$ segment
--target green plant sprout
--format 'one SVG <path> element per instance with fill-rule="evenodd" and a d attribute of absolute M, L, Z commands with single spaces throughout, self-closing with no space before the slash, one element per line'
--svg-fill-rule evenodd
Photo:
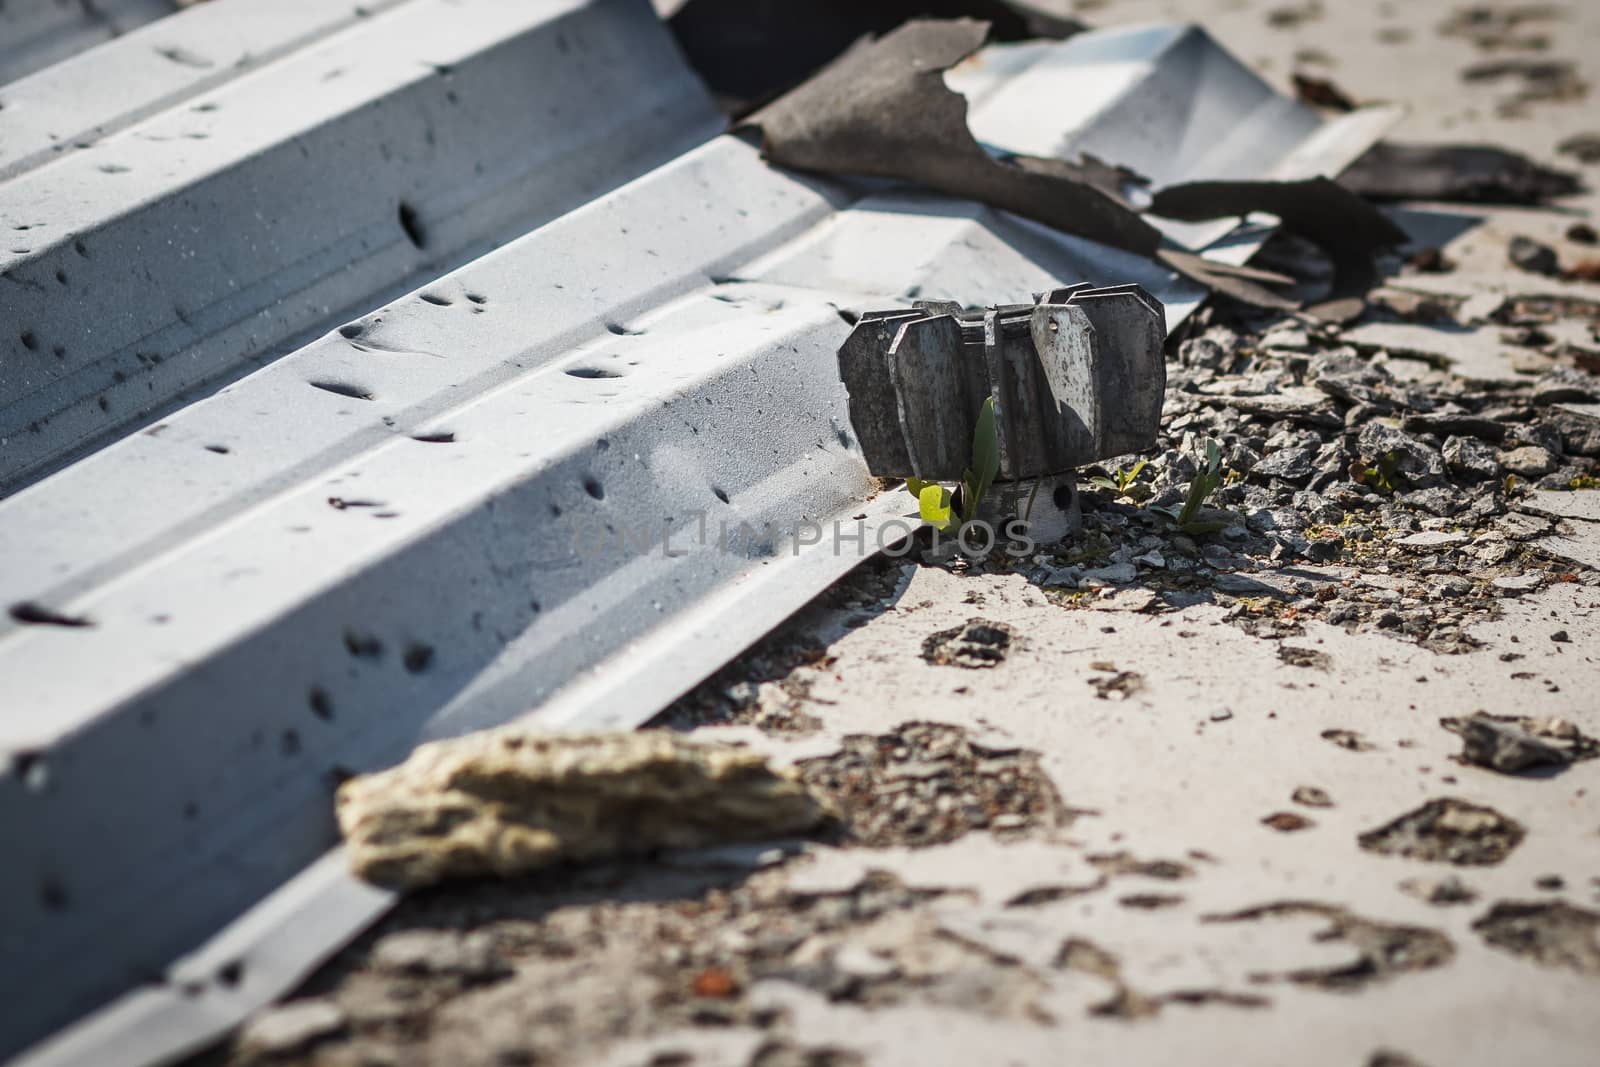
<path fill-rule="evenodd" d="M 1198 471 L 1191 482 L 1188 494 L 1181 508 L 1151 505 L 1149 509 L 1165 516 L 1184 532 L 1190 534 L 1199 534 L 1216 532 L 1227 527 L 1231 522 L 1224 520 L 1202 520 L 1198 516 L 1205 502 L 1224 480 L 1221 453 L 1215 440 L 1207 439 L 1205 447 L 1206 461 L 1204 468 Z"/>
<path fill-rule="evenodd" d="M 1351 474 L 1353 480 L 1360 484 L 1365 484 L 1386 496 L 1391 496 L 1399 489 L 1404 487 L 1405 479 L 1399 471 L 1399 461 L 1397 453 L 1391 451 L 1381 456 L 1369 466 L 1359 461 L 1352 465 Z"/>
<path fill-rule="evenodd" d="M 1141 457 L 1131 468 L 1119 469 L 1113 472 L 1111 477 L 1095 476 L 1089 480 L 1091 485 L 1113 492 L 1120 496 L 1126 496 L 1149 461 Z"/>
<path fill-rule="evenodd" d="M 955 492 L 937 483 L 913 478 L 906 479 L 906 489 L 918 498 L 920 517 L 941 532 L 957 521 L 963 526 L 977 518 L 979 508 L 999 472 L 999 451 L 993 397 L 987 397 L 980 410 L 972 441 L 972 458 Z"/>

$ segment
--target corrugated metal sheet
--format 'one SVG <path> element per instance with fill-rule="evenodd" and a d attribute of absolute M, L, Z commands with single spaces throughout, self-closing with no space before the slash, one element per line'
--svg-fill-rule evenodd
<path fill-rule="evenodd" d="M 80 59 L 111 90 L 125 73 L 134 113 L 160 105 L 163 110 L 0 184 L 0 217 L 13 223 L 0 251 L 0 491 L 22 484 L 208 381 L 239 375 L 280 353 L 286 341 L 324 328 L 622 183 L 717 132 L 720 119 L 644 0 L 418 0 L 341 27 L 345 17 L 323 17 L 332 33 L 259 68 L 231 68 L 232 78 L 187 81 L 138 74 L 152 57 L 150 40 L 120 40 Z M 109 92 L 93 105 L 42 104 L 62 97 L 53 85 L 27 86 L 1 115 L 22 126 L 16 159 L 39 159 L 44 137 L 78 135 L 95 114 L 108 127 L 131 114 Z M 240 44 L 226 36 L 208 45 L 213 19 L 161 49 L 197 75 L 229 61 Z M 315 20 L 292 7 L 270 20 L 279 47 L 306 40 Z"/>
<path fill-rule="evenodd" d="M 348 882 L 335 855 L 302 872 L 334 843 L 330 796 L 337 775 L 398 760 L 418 741 L 529 715 L 550 727 L 639 724 L 899 531 L 909 497 L 875 494 L 855 442 L 834 357 L 851 313 L 911 300 L 1025 293 L 1077 281 L 1142 284 L 1178 323 L 1203 294 L 1168 270 L 969 202 L 776 172 L 739 138 L 719 137 L 384 306 L 0 503 L 0 595 L 90 623 L 79 627 L 0 621 L 0 668 L 12 713 L 1 720 L 0 835 L 11 844 L 11 873 L 0 882 L 0 1049 L 15 1049 L 149 975 L 165 976 L 32 1056 L 27 1063 L 152 1063 L 210 1035 L 284 988 L 385 905 L 386 898 Z M 1068 106 L 1046 111 L 1005 83 L 983 105 L 993 117 L 1024 108 L 1059 143 L 1086 118 Z M 596 3 L 573 9 L 589 18 L 635 11 L 606 32 L 618 43 L 656 32 L 645 8 Z"/>
<path fill-rule="evenodd" d="M 92 3 L 75 0 L 9 0 L 0 6 L 0 86 L 144 24 L 167 16 L 176 9 L 176 0 L 96 0 Z"/>

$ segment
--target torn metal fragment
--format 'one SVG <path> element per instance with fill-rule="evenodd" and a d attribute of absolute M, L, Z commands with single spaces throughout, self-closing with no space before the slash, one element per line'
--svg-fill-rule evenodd
<path fill-rule="evenodd" d="M 828 814 L 792 772 L 772 770 L 761 755 L 728 745 L 693 741 L 666 731 L 558 734 L 513 727 L 422 745 L 405 762 L 389 770 L 349 779 L 338 790 L 336 809 L 354 872 L 361 878 L 389 887 L 413 889 L 453 877 L 512 875 L 562 862 L 591 861 L 664 848 L 693 848 L 808 831 Z"/>
<path fill-rule="evenodd" d="M 1327 177 L 1291 182 L 1255 181 L 1199 181 L 1169 186 L 1156 192 L 1150 210 L 1165 217 L 1192 221 L 1264 211 L 1277 216 L 1285 228 L 1313 242 L 1330 257 L 1335 273 L 1330 293 L 1314 312 L 1338 320 L 1354 315 L 1330 305 L 1357 300 L 1381 280 L 1373 258 L 1380 249 L 1402 245 L 1407 239 L 1404 231 L 1359 196 Z"/>
<path fill-rule="evenodd" d="M 951 195 L 974 199 L 1037 219 L 1062 230 L 1118 247 L 1153 255 L 1160 244 L 1160 232 L 1138 217 L 1116 191 L 1094 186 L 1067 162 L 1020 156 L 1002 162 L 983 150 L 967 126 L 967 100 L 944 84 L 943 72 L 978 49 L 986 39 L 989 24 L 969 18 L 944 21 L 912 20 L 876 41 L 855 47 L 799 87 L 752 115 L 749 122 L 761 129 L 763 155 L 774 164 L 822 173 L 851 173 L 910 180 Z"/>
<path fill-rule="evenodd" d="M 1264 287 L 1265 276 L 1163 245 L 1162 233 L 1139 213 L 1130 198 L 1147 194 L 1117 159 L 1071 161 L 1034 155 L 993 153 L 980 144 L 968 127 L 968 100 L 945 84 L 944 71 L 974 52 L 984 41 L 988 25 L 974 20 L 911 20 L 877 41 L 863 41 L 800 86 L 752 114 L 747 121 L 761 131 L 763 156 L 774 164 L 819 173 L 845 173 L 906 180 L 957 197 L 973 199 L 1040 221 L 1061 231 L 1158 260 L 1189 278 L 1238 299 L 1265 306 L 1295 306 Z M 1189 221 L 1227 218 L 1265 210 L 1325 248 L 1349 278 L 1375 278 L 1370 262 L 1358 273 L 1358 257 L 1404 241 L 1404 234 L 1367 203 L 1324 178 L 1299 181 L 1208 181 L 1169 186 L 1158 195 L 1172 210 L 1153 204 L 1152 213 Z"/>

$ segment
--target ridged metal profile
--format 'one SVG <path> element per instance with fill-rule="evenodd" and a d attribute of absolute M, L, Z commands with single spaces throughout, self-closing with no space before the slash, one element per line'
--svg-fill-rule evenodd
<path fill-rule="evenodd" d="M 912 528 L 905 493 L 877 493 L 856 439 L 835 354 L 858 312 L 900 304 L 1049 289 L 1067 280 L 1139 284 L 1177 324 L 1204 294 L 1157 264 L 1075 239 L 972 202 L 797 176 L 768 167 L 745 141 L 720 136 L 563 214 L 490 254 L 381 303 L 254 372 L 87 456 L 0 504 L 0 671 L 9 712 L 0 727 L 0 836 L 9 846 L 0 905 L 0 1054 L 8 1054 L 107 1001 L 112 1004 L 24 1057 L 32 1064 L 143 1064 L 172 1058 L 287 988 L 385 906 L 388 898 L 350 881 L 336 855 L 330 796 L 337 776 L 394 763 L 419 741 L 523 717 L 552 728 L 638 725 L 862 559 Z M 627 114 L 668 106 L 686 74 L 674 58 Z M 590 85 L 562 73 L 550 104 L 582 114 Z M 617 16 L 602 39 L 626 43 L 634 4 L 583 7 Z M 427 266 L 377 256 L 371 269 L 397 283 Z M 1037 121 L 1070 125 L 1083 116 L 1028 104 Z M 397 89 L 388 108 L 403 111 L 416 99 Z M 413 0 L 376 23 L 433 3 Z"/>
<path fill-rule="evenodd" d="M 15 223 L 0 251 L 0 492 L 16 489 L 202 386 L 248 372 L 300 341 L 601 194 L 717 133 L 721 119 L 645 0 L 416 0 L 354 21 L 332 17 L 320 35 L 302 11 L 277 23 L 280 58 L 167 92 L 161 110 L 0 184 L 0 217 Z M 230 38 L 183 43 L 154 26 L 147 40 L 107 45 L 105 84 L 136 57 L 164 62 L 153 40 L 201 75 L 228 61 Z M 26 91 L 0 120 L 27 123 Z M 59 124 L 69 136 L 82 129 L 86 115 L 72 113 Z M 38 155 L 38 130 L 27 126 L 23 151 Z M 109 102 L 106 122 L 124 122 L 126 112 Z M 133 92 L 149 98 L 148 79 L 133 79 Z"/>
<path fill-rule="evenodd" d="M 0 89 L 6 83 L 148 23 L 169 15 L 178 8 L 175 0 L 96 0 L 92 3 L 57 0 L 7 0 L 0 8 Z"/>
<path fill-rule="evenodd" d="M 119 34 L 0 87 L 0 129 L 0 181 L 83 150 L 157 113 L 185 106 L 209 108 L 200 95 L 316 44 L 330 36 L 410 0 L 206 0 L 136 28 L 117 27 Z M 108 7 L 105 3 L 64 3 L 60 0 L 27 0 L 79 19 Z M 17 0 L 0 7 L 0 20 L 18 8 Z M 150 10 L 173 11 L 171 0 L 159 0 Z"/>

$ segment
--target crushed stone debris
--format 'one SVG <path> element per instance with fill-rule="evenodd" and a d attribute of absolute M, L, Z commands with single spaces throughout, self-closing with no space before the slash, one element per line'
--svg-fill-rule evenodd
<path fill-rule="evenodd" d="M 987 830 L 1006 840 L 1069 825 L 1073 817 L 1034 752 L 1024 750 L 1000 751 L 974 743 L 962 727 L 930 723 L 909 723 L 886 735 L 848 735 L 834 755 L 799 762 L 796 769 L 807 788 L 840 815 L 843 838 L 859 844 L 879 846 L 895 843 L 918 846 L 948 843 L 976 830 Z"/>
<path fill-rule="evenodd" d="M 1354 752 L 1362 752 L 1373 751 L 1377 747 L 1366 740 L 1359 732 L 1351 730 L 1338 728 L 1331 728 L 1321 732 L 1320 737 L 1338 746 Z"/>
<path fill-rule="evenodd" d="M 1478 899 L 1478 894 L 1456 875 L 1450 875 L 1442 878 L 1414 878 L 1403 880 L 1398 887 L 1404 892 L 1433 905 L 1449 905 L 1470 903 Z"/>
<path fill-rule="evenodd" d="M 1358 839 L 1361 848 L 1376 853 L 1458 865 L 1485 866 L 1501 863 L 1520 843 L 1527 832 L 1520 824 L 1488 807 L 1448 797 L 1432 800 L 1378 828 L 1361 834 Z"/>
<path fill-rule="evenodd" d="M 1566 969 L 1585 975 L 1600 976 L 1600 914 L 1562 901 L 1497 901 L 1484 916 L 1473 922 L 1472 928 L 1491 946 L 1547 967 Z"/>
<path fill-rule="evenodd" d="M 931 664 L 942 666 L 955 666 L 973 669 L 994 667 L 1005 660 L 1016 637 L 1014 630 L 1008 625 L 974 617 L 961 626 L 934 633 L 925 640 L 922 647 L 922 658 Z"/>
<path fill-rule="evenodd" d="M 693 740 L 663 730 L 562 735 L 512 727 L 421 745 L 407 761 L 390 770 L 349 779 L 338 788 L 336 811 L 354 870 L 361 878 L 391 887 L 413 889 L 449 878 L 517 874 L 556 863 L 594 860 L 660 848 L 689 848 L 803 832 L 817 826 L 828 813 L 792 772 L 771 770 L 763 756 L 722 743 Z"/>
<path fill-rule="evenodd" d="M 1279 974 L 1260 974 L 1261 981 L 1283 980 L 1320 989 L 1343 992 L 1360 989 L 1402 973 L 1432 969 L 1448 964 L 1456 954 L 1452 942 L 1441 932 L 1427 928 L 1380 922 L 1361 917 L 1340 906 L 1304 901 L 1283 901 L 1225 914 L 1205 916 L 1205 922 L 1235 922 L 1308 915 L 1326 919 L 1329 925 L 1313 937 L 1319 943 L 1333 942 L 1347 945 L 1358 953 L 1356 960 L 1339 966 L 1298 968 Z"/>

